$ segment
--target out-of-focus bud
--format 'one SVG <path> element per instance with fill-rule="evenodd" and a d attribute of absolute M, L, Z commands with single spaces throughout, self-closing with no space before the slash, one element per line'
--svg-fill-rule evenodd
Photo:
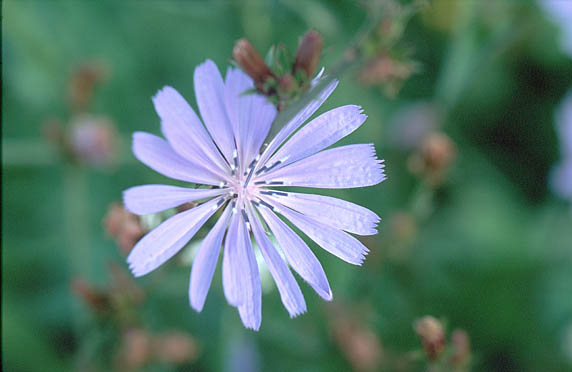
<path fill-rule="evenodd" d="M 458 329 L 452 333 L 451 338 L 452 351 L 451 362 L 452 365 L 459 368 L 466 367 L 470 359 L 471 353 L 470 340 L 468 335 L 466 331 Z"/>
<path fill-rule="evenodd" d="M 121 343 L 115 362 L 116 370 L 128 371 L 140 368 L 149 361 L 152 355 L 152 346 L 151 337 L 148 332 L 140 328 L 132 328 L 127 330 L 123 333 Z"/>
<path fill-rule="evenodd" d="M 354 371 L 375 371 L 379 370 L 383 355 L 383 349 L 380 340 L 374 332 L 354 317 L 346 310 L 340 307 L 334 307 L 332 312 L 331 327 L 333 334 L 334 340 L 346 357 Z"/>
<path fill-rule="evenodd" d="M 318 65 L 322 50 L 323 44 L 322 37 L 318 32 L 311 30 L 304 35 L 300 42 L 295 59 L 292 72 L 294 76 L 300 71 L 302 71 L 308 79 L 311 78 L 316 74 Z"/>
<path fill-rule="evenodd" d="M 414 63 L 397 59 L 385 52 L 381 52 L 374 58 L 367 63 L 361 70 L 359 74 L 359 78 L 362 83 L 366 85 L 383 85 L 385 94 L 393 98 L 397 94 L 403 83 L 406 80 L 416 71 L 416 67 Z"/>
<path fill-rule="evenodd" d="M 79 278 L 72 280 L 71 287 L 74 293 L 91 309 L 98 313 L 102 313 L 106 311 L 110 308 L 110 299 L 108 294 L 103 291 L 98 290 L 94 288 L 84 280 Z"/>
<path fill-rule="evenodd" d="M 71 130 L 69 134 L 69 144 L 73 153 L 78 161 L 82 163 L 97 167 L 105 167 L 111 165 L 115 160 L 117 154 L 118 140 L 118 136 L 115 128 L 110 120 L 104 117 L 94 117 L 86 115 L 81 115 L 72 123 Z"/>
<path fill-rule="evenodd" d="M 254 81 L 256 88 L 263 93 L 267 93 L 264 88 L 264 84 L 268 78 L 275 78 L 272 72 L 265 62 L 261 55 L 247 39 L 244 38 L 237 41 L 234 47 L 232 55 L 235 60 L 245 73 L 249 75 Z"/>
<path fill-rule="evenodd" d="M 127 211 L 123 206 L 117 203 L 114 203 L 109 207 L 108 212 L 103 221 L 106 232 L 115 239 L 121 251 L 124 255 L 128 254 L 135 244 L 146 232 L 141 223 L 140 218 L 136 215 Z"/>
<path fill-rule="evenodd" d="M 196 360 L 199 354 L 199 348 L 195 339 L 191 336 L 185 333 L 179 332 L 169 332 L 155 336 L 153 340 L 153 349 L 155 358 L 165 363 L 177 365 L 184 364 Z"/>
<path fill-rule="evenodd" d="M 412 173 L 420 175 L 424 178 L 431 184 L 436 187 L 442 183 L 446 174 L 456 157 L 457 150 L 455 145 L 449 137 L 443 133 L 432 133 L 423 140 L 417 153 L 413 154 L 408 163 L 410 169 Z"/>
<path fill-rule="evenodd" d="M 73 72 L 68 87 L 68 95 L 71 108 L 75 111 L 84 111 L 91 101 L 95 85 L 99 82 L 107 78 L 108 72 L 104 65 L 100 63 L 89 62 L 81 65 L 75 70 Z"/>
<path fill-rule="evenodd" d="M 431 316 L 424 316 L 416 321 L 414 327 L 416 332 L 420 338 L 424 350 L 427 357 L 430 361 L 436 360 L 441 354 L 445 346 L 445 331 L 440 321 Z"/>

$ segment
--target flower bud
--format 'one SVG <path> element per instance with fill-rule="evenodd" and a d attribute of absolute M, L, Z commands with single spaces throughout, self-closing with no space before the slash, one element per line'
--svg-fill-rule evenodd
<path fill-rule="evenodd" d="M 443 181 L 444 177 L 455 159 L 457 150 L 455 145 L 449 137 L 443 133 L 431 133 L 423 140 L 417 153 L 412 156 L 409 161 L 409 167 L 412 172 L 425 178 L 428 182 L 434 186 L 439 186 Z"/>
<path fill-rule="evenodd" d="M 180 365 L 194 360 L 198 357 L 199 349 L 196 341 L 192 336 L 182 332 L 174 331 L 158 335 L 154 337 L 153 344 L 154 355 L 159 360 L 169 364 Z"/>
<path fill-rule="evenodd" d="M 126 255 L 128 254 L 138 240 L 145 234 L 146 230 L 141 223 L 140 218 L 136 215 L 127 211 L 124 207 L 114 202 L 109 208 L 103 222 L 107 233 L 109 235 L 115 239 L 122 253 Z"/>
<path fill-rule="evenodd" d="M 361 70 L 359 76 L 361 82 L 366 85 L 383 84 L 389 84 L 395 82 L 402 82 L 409 78 L 415 71 L 415 69 L 413 65 L 405 61 L 401 61 L 391 56 L 386 52 L 382 52 L 376 57 L 369 61 Z"/>
<path fill-rule="evenodd" d="M 427 357 L 431 361 L 436 360 L 440 355 L 444 349 L 445 343 L 445 331 L 440 321 L 431 316 L 425 316 L 415 321 L 415 330 L 419 337 L 420 337 L 423 348 Z"/>
<path fill-rule="evenodd" d="M 88 307 L 96 312 L 101 313 L 109 309 L 110 307 L 110 299 L 107 293 L 101 291 L 94 288 L 81 278 L 77 278 L 72 281 L 71 287 L 73 291 Z"/>
<path fill-rule="evenodd" d="M 295 76 L 298 71 L 303 71 L 307 78 L 312 78 L 315 74 L 317 70 L 319 60 L 321 55 L 323 44 L 322 38 L 320 34 L 313 30 L 306 33 L 303 37 L 299 45 L 293 68 L 293 73 Z"/>
<path fill-rule="evenodd" d="M 106 78 L 108 74 L 107 69 L 100 63 L 89 62 L 81 65 L 73 72 L 68 87 L 68 94 L 70 105 L 75 111 L 84 111 L 91 101 L 96 84 Z"/>
<path fill-rule="evenodd" d="M 280 78 L 279 84 L 280 92 L 285 93 L 289 93 L 296 88 L 296 87 L 294 79 L 291 74 L 286 74 Z"/>
<path fill-rule="evenodd" d="M 255 85 L 260 91 L 264 93 L 264 82 L 269 78 L 275 76 L 266 64 L 262 57 L 254 47 L 247 39 L 244 38 L 237 41 L 233 49 L 232 56 L 245 73 L 249 75 L 254 81 Z"/>
<path fill-rule="evenodd" d="M 340 306 L 332 307 L 330 326 L 334 340 L 348 361 L 354 371 L 378 371 L 384 355 L 383 347 L 379 338 L 373 330 L 359 317 L 355 316 L 356 309 L 347 309 Z"/>
<path fill-rule="evenodd" d="M 451 338 L 451 342 L 453 350 L 451 360 L 452 365 L 459 367 L 463 367 L 466 366 L 469 360 L 471 352 L 470 347 L 470 340 L 468 335 L 466 331 L 458 329 L 452 333 Z"/>
<path fill-rule="evenodd" d="M 140 368 L 150 360 L 152 355 L 152 348 L 151 335 L 146 330 L 139 328 L 132 328 L 124 331 L 118 353 L 116 356 L 115 365 L 117 370 L 123 370 L 127 371 Z"/>

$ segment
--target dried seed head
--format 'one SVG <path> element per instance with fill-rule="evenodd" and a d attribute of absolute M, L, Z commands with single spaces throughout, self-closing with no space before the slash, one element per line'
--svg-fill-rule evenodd
<path fill-rule="evenodd" d="M 314 76 L 317 70 L 319 60 L 321 55 L 323 44 L 322 38 L 320 34 L 313 30 L 306 33 L 303 37 L 299 45 L 293 68 L 293 72 L 294 76 L 298 71 L 303 71 L 308 79 Z"/>
<path fill-rule="evenodd" d="M 264 82 L 269 78 L 274 76 L 262 57 L 254 47 L 248 40 L 243 38 L 237 41 L 233 49 L 232 56 L 245 73 L 249 75 L 254 81 L 256 87 L 264 93 L 263 88 Z"/>
<path fill-rule="evenodd" d="M 444 349 L 445 343 L 445 331 L 440 321 L 431 316 L 424 316 L 416 321 L 414 328 L 421 340 L 422 345 L 428 359 L 432 361 L 436 360 Z"/>

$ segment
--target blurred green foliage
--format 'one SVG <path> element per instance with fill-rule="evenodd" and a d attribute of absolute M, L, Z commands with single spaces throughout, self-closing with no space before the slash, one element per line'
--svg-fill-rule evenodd
<path fill-rule="evenodd" d="M 112 261 L 127 269 L 115 243 L 106 236 L 101 223 L 110 203 L 120 200 L 122 189 L 135 185 L 168 181 L 135 161 L 129 150 L 130 134 L 137 130 L 159 133 L 159 121 L 150 99 L 163 85 L 172 85 L 194 105 L 193 67 L 210 57 L 223 72 L 229 62 L 234 41 L 245 36 L 263 53 L 279 41 L 294 50 L 299 36 L 312 27 L 322 33 L 325 42 L 322 63 L 327 69 L 337 61 L 367 16 L 361 3 L 343 0 L 267 1 L 10 1 L 3 1 L 2 150 L 2 361 L 5 371 L 107 370 L 121 350 L 121 326 L 141 327 L 153 334 L 175 330 L 190 333 L 198 346 L 198 357 L 178 367 L 159 361 L 149 362 L 142 370 L 245 370 L 249 367 L 277 371 L 332 371 L 361 368 L 338 335 L 360 337 L 358 329 L 370 330 L 378 341 L 375 370 L 425 370 L 423 358 L 413 357 L 422 348 L 412 326 L 416 318 L 429 314 L 444 320 L 450 330 L 462 327 L 471 337 L 473 371 L 560 371 L 572 369 L 572 221 L 570 206 L 550 195 L 547 175 L 559 155 L 553 121 L 553 110 L 572 84 L 572 61 L 558 50 L 557 29 L 534 1 L 435 0 L 412 17 L 398 43 L 407 47 L 421 69 L 407 80 L 395 99 L 386 98 L 379 86 L 362 86 L 354 73 L 346 75 L 320 112 L 344 104 L 360 104 L 368 115 L 366 124 L 342 143 L 374 142 L 380 157 L 386 159 L 387 180 L 376 187 L 328 193 L 367 206 L 382 217 L 379 236 L 363 240 L 372 250 L 363 267 L 352 267 L 313 246 L 329 278 L 335 296 L 332 304 L 324 302 L 303 283 L 309 313 L 291 321 L 282 306 L 276 288 L 263 295 L 263 324 L 258 334 L 242 328 L 237 312 L 225 303 L 218 269 L 202 314 L 190 310 L 187 298 L 189 263 L 172 262 L 137 282 L 147 295 L 126 321 L 94 312 L 70 288 L 78 277 L 101 289 L 114 285 L 108 266 Z M 88 61 L 102 63 L 110 74 L 96 92 L 89 112 L 112 118 L 121 135 L 122 147 L 117 165 L 108 171 L 68 165 L 55 156 L 42 135 L 42 124 L 51 117 L 71 120 L 66 97 L 70 77 L 79 64 Z M 430 118 L 422 115 L 419 123 L 400 122 L 394 115 L 419 102 L 430 103 L 441 113 L 436 126 L 451 137 L 457 148 L 457 158 L 441 188 L 433 189 L 409 171 L 408 160 L 414 151 L 393 140 L 412 125 L 426 126 Z M 402 214 L 414 216 L 407 240 L 399 234 Z M 348 322 L 359 325 L 339 331 Z"/>

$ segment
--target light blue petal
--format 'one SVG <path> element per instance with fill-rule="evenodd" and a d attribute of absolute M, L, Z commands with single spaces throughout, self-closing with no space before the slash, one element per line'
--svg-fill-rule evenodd
<path fill-rule="evenodd" d="M 357 265 L 361 265 L 365 259 L 365 256 L 369 251 L 360 241 L 348 234 L 340 230 L 328 226 L 316 221 L 309 217 L 284 207 L 285 208 L 279 208 L 279 212 L 291 222 L 299 229 L 325 250 L 349 263 Z M 270 204 L 274 201 L 269 198 L 262 198 Z"/>
<path fill-rule="evenodd" d="M 377 234 L 377 225 L 380 219 L 375 213 L 366 208 L 344 200 L 326 196 L 313 194 L 297 193 L 288 192 L 287 194 L 280 193 L 274 194 L 271 197 L 275 202 L 288 207 L 329 226 L 356 234 L 361 235 L 372 235 Z"/>
<path fill-rule="evenodd" d="M 349 145 L 323 151 L 280 169 L 263 174 L 256 180 L 259 182 L 266 181 L 271 184 L 277 182 L 293 186 L 321 188 L 353 188 L 369 186 L 377 184 L 385 179 L 383 161 L 377 160 L 375 150 L 371 144 L 362 144 L 358 145 Z"/>
<path fill-rule="evenodd" d="M 259 163 L 262 167 L 267 161 L 286 139 L 293 133 L 308 119 L 312 116 L 335 89 L 338 85 L 338 81 L 334 80 L 327 86 L 323 90 L 318 96 L 313 99 L 291 119 L 287 123 L 277 134 L 271 141 L 263 153 L 260 159 Z"/>
<path fill-rule="evenodd" d="M 213 172 L 224 178 L 228 170 L 226 163 L 219 152 L 200 120 L 194 111 L 184 98 L 173 88 L 166 86 L 157 93 L 153 98 L 153 102 L 156 110 L 161 119 L 162 129 L 163 133 L 175 151 L 191 162 L 197 164 L 203 164 Z"/>
<path fill-rule="evenodd" d="M 238 220 L 237 240 L 236 240 L 238 251 L 236 262 L 233 262 L 242 291 L 240 291 L 243 297 L 238 308 L 241 319 L 245 327 L 255 330 L 259 329 L 261 322 L 261 283 L 257 264 L 254 252 L 246 225 L 242 215 L 239 215 Z"/>
<path fill-rule="evenodd" d="M 194 235 L 200 228 L 215 212 L 218 208 L 217 201 L 222 200 L 220 197 L 184 212 L 175 215 L 165 221 L 142 238 L 135 246 L 127 258 L 131 270 L 136 277 L 144 275 L 154 270 L 176 254 Z"/>
<path fill-rule="evenodd" d="M 348 105 L 333 109 L 317 117 L 304 126 L 289 139 L 270 159 L 267 163 L 270 165 L 279 160 L 285 159 L 274 169 L 278 169 L 314 154 L 322 150 L 335 143 L 352 132 L 364 123 L 367 117 L 359 106 L 352 105 Z"/>
<path fill-rule="evenodd" d="M 236 242 L 238 233 L 238 218 L 237 214 L 232 214 L 226 236 L 224 246 L 222 269 L 223 271 L 223 288 L 226 299 L 233 306 L 238 307 L 242 298 L 240 291 L 242 290 L 239 284 L 239 280 L 237 276 L 237 268 L 235 264 L 236 263 L 238 251 Z"/>
<path fill-rule="evenodd" d="M 196 67 L 194 73 L 194 86 L 197 103 L 202 119 L 210 134 L 216 144 L 229 163 L 232 161 L 232 153 L 235 148 L 232 128 L 226 112 L 224 97 L 225 86 L 221 74 L 213 61 L 209 60 Z"/>
<path fill-rule="evenodd" d="M 329 301 L 332 299 L 332 293 L 325 273 L 320 263 L 313 253 L 303 240 L 267 207 L 261 206 L 258 210 L 272 231 L 289 264 L 304 280 L 308 282 L 317 293 L 323 298 Z"/>
<path fill-rule="evenodd" d="M 144 185 L 129 188 L 123 192 L 123 198 L 126 209 L 135 214 L 147 214 L 154 213 L 178 206 L 187 202 L 214 197 L 228 192 L 228 189 L 194 189 L 165 185 Z"/>
<path fill-rule="evenodd" d="M 137 159 L 152 169 L 168 177 L 179 180 L 194 183 L 213 185 L 217 185 L 221 182 L 222 178 L 200 165 L 191 163 L 183 158 L 172 149 L 168 142 L 154 135 L 142 132 L 136 132 L 133 136 L 133 152 Z"/>
<path fill-rule="evenodd" d="M 276 284 L 280 294 L 282 302 L 290 315 L 290 317 L 296 317 L 306 311 L 306 304 L 302 293 L 293 275 L 284 261 L 266 234 L 258 218 L 250 207 L 249 209 L 249 219 L 256 242 L 262 254 L 268 268 Z"/>
<path fill-rule="evenodd" d="M 190 305 L 198 312 L 202 311 L 212 280 L 216 266 L 225 231 L 230 215 L 231 208 L 227 207 L 215 225 L 203 240 L 193 261 L 193 265 L 191 270 L 189 290 L 189 297 Z"/>

